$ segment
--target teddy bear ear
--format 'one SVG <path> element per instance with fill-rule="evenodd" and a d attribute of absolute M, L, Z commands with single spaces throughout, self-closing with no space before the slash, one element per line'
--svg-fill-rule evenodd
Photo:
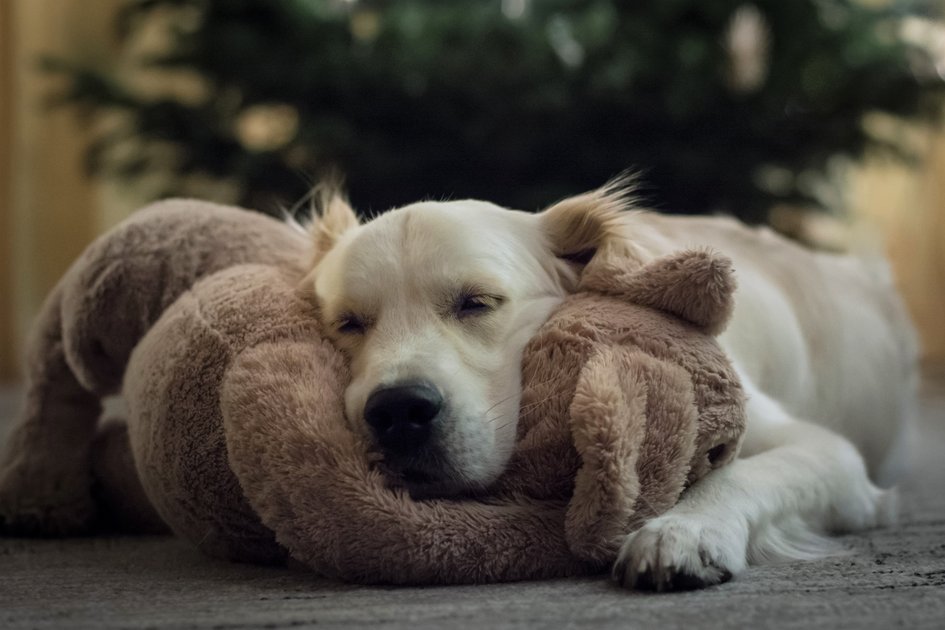
<path fill-rule="evenodd" d="M 598 268 L 582 282 L 582 288 L 619 296 L 637 304 L 668 312 L 714 335 L 720 334 L 727 324 L 733 310 L 736 281 L 731 259 L 711 250 L 695 249 L 683 251 L 657 259 L 640 268 L 629 270 L 611 262 Z"/>

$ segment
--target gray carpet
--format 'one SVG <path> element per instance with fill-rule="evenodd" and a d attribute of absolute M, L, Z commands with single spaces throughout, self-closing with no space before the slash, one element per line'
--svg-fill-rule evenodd
<path fill-rule="evenodd" d="M 729 584 L 699 592 L 660 595 L 628 593 L 618 590 L 605 578 L 459 587 L 401 588 L 360 587 L 315 579 L 304 572 L 224 563 L 206 559 L 178 540 L 160 537 L 53 540 L 0 539 L 0 628 L 230 628 L 281 627 L 460 628 L 563 628 L 585 626 L 608 628 L 743 627 L 812 628 L 945 628 L 945 389 L 945 379 L 940 376 L 926 383 L 923 394 L 923 438 L 920 452 L 916 453 L 916 473 L 903 487 L 903 517 L 900 526 L 844 538 L 852 555 L 815 562 L 753 568 Z M 15 391 L 0 391 L 0 419 L 10 418 L 15 407 Z"/>

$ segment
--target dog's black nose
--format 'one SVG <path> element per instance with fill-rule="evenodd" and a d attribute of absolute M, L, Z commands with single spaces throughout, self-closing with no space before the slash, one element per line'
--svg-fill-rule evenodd
<path fill-rule="evenodd" d="M 374 391 L 367 400 L 364 413 L 365 419 L 373 431 L 378 441 L 383 448 L 400 453 L 410 452 L 426 442 L 430 437 L 433 425 L 443 406 L 443 397 L 435 387 L 422 383 L 384 387 Z"/>

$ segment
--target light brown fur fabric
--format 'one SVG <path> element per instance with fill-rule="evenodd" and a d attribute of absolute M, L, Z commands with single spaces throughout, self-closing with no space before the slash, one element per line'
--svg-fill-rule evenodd
<path fill-rule="evenodd" d="M 348 379 L 344 359 L 322 335 L 311 306 L 296 290 L 307 252 L 304 238 L 282 223 L 250 212 L 178 200 L 143 211 L 92 246 L 65 276 L 48 301 L 30 351 L 28 402 L 0 470 L 0 530 L 12 534 L 62 534 L 86 530 L 105 520 L 141 530 L 166 525 L 210 554 L 246 561 L 280 563 L 289 555 L 323 574 L 364 582 L 419 583 L 479 582 L 580 574 L 599 570 L 613 560 L 623 536 L 674 504 L 687 484 L 734 458 L 744 425 L 741 387 L 714 338 L 729 316 L 734 285 L 727 260 L 706 252 L 684 252 L 636 270 L 613 260 L 592 260 L 582 278 L 581 292 L 569 298 L 528 345 L 523 366 L 524 393 L 518 445 L 508 470 L 487 495 L 457 500 L 415 501 L 385 478 L 378 453 L 346 426 L 341 398 Z M 93 440 L 100 396 L 116 391 L 122 378 L 129 414 L 127 429 L 111 423 Z"/>

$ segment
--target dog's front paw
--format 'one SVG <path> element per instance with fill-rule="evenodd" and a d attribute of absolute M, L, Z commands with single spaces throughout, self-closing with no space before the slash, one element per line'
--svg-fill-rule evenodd
<path fill-rule="evenodd" d="M 695 515 L 676 515 L 668 514 L 651 521 L 639 530 L 629 535 L 621 548 L 613 570 L 613 578 L 624 588 L 656 591 L 691 590 L 723 583 L 745 568 L 747 561 L 747 533 L 728 523 L 718 522 Z"/>

